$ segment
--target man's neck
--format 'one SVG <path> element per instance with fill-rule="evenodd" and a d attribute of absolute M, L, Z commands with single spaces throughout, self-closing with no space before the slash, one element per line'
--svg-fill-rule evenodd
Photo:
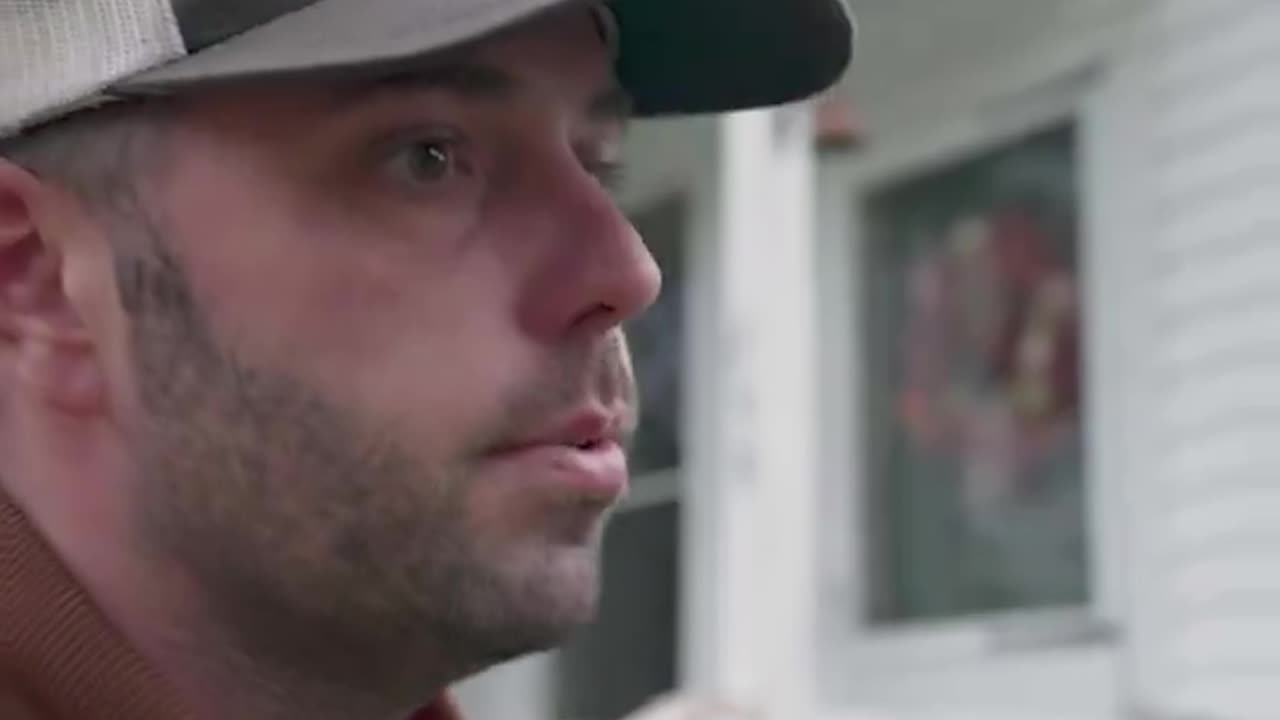
<path fill-rule="evenodd" d="M 444 697 L 415 713 L 415 704 L 431 693 L 430 677 L 399 701 L 377 691 L 363 693 L 335 688 L 334 684 L 282 680 L 284 673 L 271 672 L 227 648 L 218 633 L 197 631 L 212 624 L 174 608 L 196 606 L 179 600 L 192 594 L 177 590 L 178 582 L 163 583 L 165 575 L 116 558 L 113 562 L 68 538 L 66 533 L 49 532 L 39 519 L 29 517 L 7 494 L 0 494 L 0 616 L 24 618 L 25 623 L 0 626 L 0 648 L 13 648 L 0 655 L 0 666 L 75 667 L 75 676 L 61 671 L 35 681 L 42 686 L 31 690 L 39 702 L 53 706 L 61 716 L 78 717 L 85 713 L 75 709 L 86 704 L 105 709 L 103 716 L 148 720 L 221 720 L 232 717 L 247 720 L 401 720 L 457 720 L 454 708 Z M 18 639 L 6 637 L 6 631 L 20 625 L 31 630 Z M 43 518 L 57 529 L 66 524 Z"/>
<path fill-rule="evenodd" d="M 296 720 L 301 717 L 310 720 L 404 720 L 412 715 L 414 708 L 406 703 L 398 703 L 372 694 L 362 695 L 347 689 L 327 688 L 315 683 L 282 681 L 269 679 L 268 674 L 249 667 L 237 670 L 229 668 L 227 663 L 207 651 L 201 654 L 190 652 L 175 660 L 171 667 L 183 667 L 173 673 L 174 680 L 185 696 L 195 699 L 197 707 L 217 709 L 208 713 L 209 719 L 234 717 L 249 720 Z"/>
<path fill-rule="evenodd" d="M 251 659 L 248 654 L 226 642 L 234 634 L 218 631 L 217 624 L 195 613 L 170 613 L 166 622 L 147 622 L 145 617 L 135 615 L 121 622 L 140 648 L 158 666 L 168 668 L 173 683 L 196 707 L 207 708 L 210 720 L 235 717 L 249 720 L 404 720 L 412 716 L 416 720 L 457 720 L 456 713 L 441 691 L 445 683 L 426 676 L 410 687 L 363 687 L 331 678 L 315 679 L 270 663 Z M 432 697 L 437 698 L 434 704 L 420 716 L 415 713 Z M 162 628 L 182 628 L 179 632 L 162 633 Z M 196 603 L 180 603 L 180 607 L 196 607 Z"/>

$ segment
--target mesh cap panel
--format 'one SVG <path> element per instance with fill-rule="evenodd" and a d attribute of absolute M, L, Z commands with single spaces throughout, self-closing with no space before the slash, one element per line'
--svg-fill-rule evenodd
<path fill-rule="evenodd" d="M 0 136 L 66 111 L 71 107 L 94 103 L 107 86 L 140 71 L 183 56 L 186 50 L 169 0 L 0 0 Z"/>

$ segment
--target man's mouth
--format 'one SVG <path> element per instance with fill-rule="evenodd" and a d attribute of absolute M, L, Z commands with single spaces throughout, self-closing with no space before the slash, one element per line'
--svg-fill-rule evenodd
<path fill-rule="evenodd" d="M 627 463 L 623 440 L 624 427 L 619 414 L 607 412 L 598 408 L 590 408 L 570 414 L 566 420 L 547 425 L 548 429 L 499 448 L 491 457 L 508 466 L 526 482 L 545 483 L 562 491 L 602 503 L 613 504 L 625 494 L 627 489 Z"/>

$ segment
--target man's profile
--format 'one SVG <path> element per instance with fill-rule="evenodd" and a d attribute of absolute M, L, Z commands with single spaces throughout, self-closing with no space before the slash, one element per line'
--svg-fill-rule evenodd
<path fill-rule="evenodd" d="M 835 81 L 849 59 L 852 25 L 840 0 L 627 0 L 606 4 L 543 0 L 0 0 L 0 705 L 42 720 L 211 718 L 349 720 L 449 717 L 448 685 L 495 663 L 552 646 L 593 615 L 599 544 L 608 513 L 626 490 L 625 443 L 636 421 L 634 382 L 620 325 L 652 303 L 661 284 L 654 260 L 607 192 L 628 117 L 729 110 L 802 100 Z"/>

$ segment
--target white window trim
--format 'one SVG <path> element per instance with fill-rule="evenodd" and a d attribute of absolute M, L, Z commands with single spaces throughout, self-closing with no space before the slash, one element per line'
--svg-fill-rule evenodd
<path fill-rule="evenodd" d="M 1125 448 L 1116 438 L 1125 419 L 1124 374 L 1124 321 L 1108 315 L 1133 269 L 1124 265 L 1125 218 L 1113 197 L 1122 192 L 1128 158 L 1116 153 L 1123 118 L 1117 117 L 1116 89 L 1105 73 L 1087 67 L 1071 75 L 1075 81 L 1047 83 L 1036 91 L 1001 100 L 998 117 L 991 106 L 949 119 L 929 133 L 897 138 L 873 138 L 857 156 L 825 160 L 821 166 L 819 210 L 824 318 L 823 383 L 832 401 L 823 409 L 825 494 L 822 523 L 827 551 L 821 559 L 820 598 L 825 643 L 821 649 L 824 694 L 833 702 L 910 718 L 911 708 L 949 709 L 958 717 L 979 707 L 984 717 L 1103 717 L 1119 703 L 1123 681 L 1117 635 L 1099 636 L 1099 627 L 1122 627 L 1128 598 L 1124 583 Z M 864 553 L 860 530 L 862 473 L 861 371 L 855 338 L 862 337 L 855 305 L 861 273 L 855 248 L 860 241 L 852 200 L 860 189 L 913 168 L 929 166 L 1069 117 L 1076 119 L 1081 152 L 1082 263 L 1087 307 L 1085 327 L 1087 478 L 1094 601 L 1089 608 L 1001 614 L 988 619 L 922 624 L 907 630 L 869 630 L 856 619 L 862 585 Z M 1085 715 L 1059 715 L 1067 708 L 1087 710 Z"/>
<path fill-rule="evenodd" d="M 648 509 L 660 505 L 679 502 L 681 494 L 681 468 L 677 466 L 636 476 L 632 480 L 632 490 L 618 508 L 618 513 L 625 513 Z"/>
<path fill-rule="evenodd" d="M 693 249 L 700 227 L 698 213 L 702 210 L 697 204 L 702 198 L 692 189 L 693 181 L 685 177 L 678 182 L 668 178 L 661 182 L 651 182 L 642 186 L 642 190 L 633 189 L 622 200 L 622 205 L 628 213 L 642 213 L 674 198 L 680 199 L 686 208 L 677 251 L 682 255 L 686 299 L 682 308 L 681 329 L 683 335 L 679 365 L 682 378 L 682 396 L 678 399 L 676 411 L 681 455 L 674 466 L 653 469 L 633 474 L 628 495 L 619 505 L 617 512 L 624 513 L 647 509 L 658 505 L 681 502 L 682 486 L 689 446 L 697 439 L 692 436 L 688 407 L 690 403 L 689 393 L 696 383 L 691 382 L 692 368 L 690 347 L 694 324 L 698 320 L 692 311 L 693 283 L 700 281 L 696 275 L 703 271 L 692 264 L 697 260 Z"/>

